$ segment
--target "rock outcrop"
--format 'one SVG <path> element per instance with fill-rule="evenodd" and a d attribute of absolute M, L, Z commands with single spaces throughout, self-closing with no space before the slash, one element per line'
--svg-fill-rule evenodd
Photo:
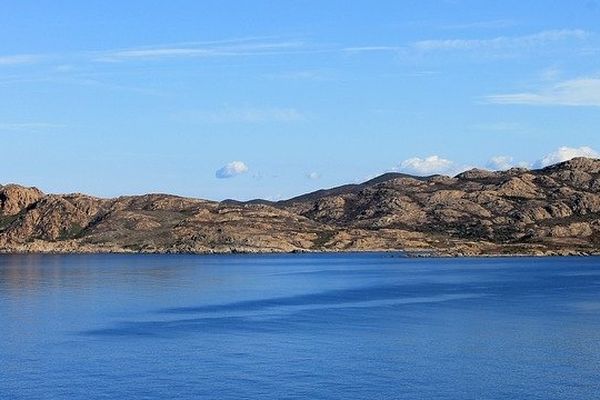
<path fill-rule="evenodd" d="M 12 185 L 0 186 L 0 215 L 7 216 L 16 215 L 32 204 L 41 199 L 44 195 L 38 188 L 29 188 L 12 184 Z"/>
<path fill-rule="evenodd" d="M 421 254 L 471 255 L 500 254 L 600 254 L 600 160 L 578 158 L 538 170 L 518 168 L 497 172 L 474 169 L 452 177 L 441 176 L 419 177 L 390 173 L 360 184 L 318 191 L 280 202 L 256 200 L 249 202 L 226 201 L 217 202 L 159 194 L 102 199 L 81 194 L 46 195 L 37 189 L 13 185 L 0 186 L 0 251 L 47 252 L 265 252 L 367 250 L 405 250 Z"/>

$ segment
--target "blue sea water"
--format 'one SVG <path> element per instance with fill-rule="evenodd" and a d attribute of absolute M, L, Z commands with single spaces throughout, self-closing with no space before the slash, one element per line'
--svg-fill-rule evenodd
<path fill-rule="evenodd" d="M 397 254 L 359 254 L 242 255 L 220 256 L 168 255 L 0 255 L 0 399 L 552 399 L 600 399 L 600 258 L 528 258 L 410 259 Z"/>

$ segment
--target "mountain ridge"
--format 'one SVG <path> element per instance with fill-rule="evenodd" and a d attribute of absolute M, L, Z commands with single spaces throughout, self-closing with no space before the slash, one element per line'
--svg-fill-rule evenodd
<path fill-rule="evenodd" d="M 275 202 L 259 199 L 247 201 L 225 200 L 220 202 L 159 193 L 103 198 L 78 193 L 64 194 L 45 194 L 36 188 L 12 184 L 0 186 L 0 252 L 185 252 L 198 253 L 400 250 L 421 254 L 456 255 L 519 254 L 545 255 L 562 254 L 600 254 L 600 159 L 575 158 L 541 169 L 513 168 L 505 171 L 469 170 L 453 177 L 438 175 L 423 177 L 391 172 L 364 182 L 324 189 Z"/>

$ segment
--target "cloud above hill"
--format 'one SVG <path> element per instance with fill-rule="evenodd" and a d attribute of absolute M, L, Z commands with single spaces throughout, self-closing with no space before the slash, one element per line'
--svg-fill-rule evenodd
<path fill-rule="evenodd" d="M 215 173 L 216 178 L 221 179 L 225 179 L 234 177 L 247 172 L 249 169 L 245 163 L 241 161 L 233 161 L 218 169 Z"/>
<path fill-rule="evenodd" d="M 514 167 L 539 169 L 577 157 L 600 158 L 600 152 L 588 146 L 574 147 L 562 146 L 543 156 L 539 159 L 535 161 L 519 161 L 508 155 L 499 155 L 490 158 L 485 165 L 467 165 L 444 158 L 438 155 L 431 155 L 423 158 L 419 157 L 415 157 L 409 158 L 403 161 L 396 167 L 391 169 L 392 171 L 401 172 L 413 175 L 424 176 L 439 174 L 453 176 L 474 167 L 497 171 L 507 170 Z"/>
<path fill-rule="evenodd" d="M 562 162 L 567 161 L 573 158 L 578 157 L 600 158 L 600 153 L 592 148 L 587 146 L 584 146 L 576 148 L 572 147 L 562 146 L 556 150 L 546 155 L 539 160 L 534 163 L 534 167 L 538 168 L 542 168 L 550 165 Z"/>
<path fill-rule="evenodd" d="M 454 167 L 454 162 L 436 155 L 432 155 L 424 158 L 415 157 L 404 160 L 400 164 L 396 169 L 399 171 L 419 175 L 428 175 L 448 172 Z"/>

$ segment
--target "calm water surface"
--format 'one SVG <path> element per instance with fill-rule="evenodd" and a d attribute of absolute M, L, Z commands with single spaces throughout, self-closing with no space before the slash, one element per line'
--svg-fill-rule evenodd
<path fill-rule="evenodd" d="M 167 255 L 0 256 L 0 398 L 7 399 L 511 399 L 598 399 L 600 391 L 600 258 L 497 259 L 411 259 L 386 254 L 215 256 Z"/>

